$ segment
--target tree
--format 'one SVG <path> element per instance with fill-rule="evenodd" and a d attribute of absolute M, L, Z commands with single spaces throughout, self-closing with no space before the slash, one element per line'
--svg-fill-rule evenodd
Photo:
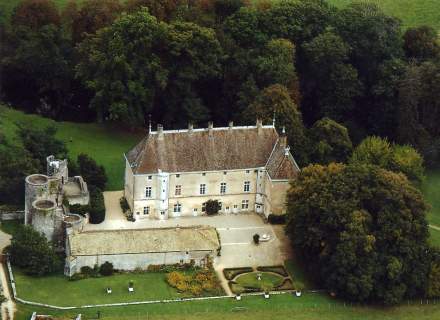
<path fill-rule="evenodd" d="M 107 182 L 107 178 L 106 174 L 105 169 L 102 165 L 98 165 L 94 159 L 85 154 L 78 154 L 77 161 L 79 173 L 87 183 L 90 186 L 92 186 L 101 190 L 104 190 Z"/>
<path fill-rule="evenodd" d="M 18 131 L 18 135 L 25 149 L 29 152 L 31 156 L 39 162 L 39 172 L 44 172 L 46 169 L 46 159 L 49 155 L 53 155 L 57 158 L 63 159 L 67 157 L 67 149 L 64 142 L 56 138 L 55 135 L 57 131 L 56 127 L 50 126 L 43 129 L 36 129 L 36 128 L 20 126 Z"/>
<path fill-rule="evenodd" d="M 304 108 L 314 113 L 313 117 L 322 116 L 326 116 L 338 120 L 345 119 L 350 112 L 352 112 L 355 106 L 355 99 L 361 94 L 361 84 L 358 78 L 357 71 L 349 62 L 350 47 L 337 35 L 330 31 L 326 31 L 303 45 L 304 54 L 308 64 L 303 80 L 306 91 L 306 101 L 313 105 Z"/>
<path fill-rule="evenodd" d="M 111 25 L 114 20 L 119 16 L 123 8 L 122 4 L 117 0 L 85 0 L 82 4 L 80 9 L 74 15 L 72 25 L 72 38 L 75 43 L 79 43 L 85 38 L 87 34 L 93 35 L 100 29 Z"/>
<path fill-rule="evenodd" d="M 376 165 L 382 168 L 396 172 L 404 173 L 408 178 L 411 181 L 419 185 L 424 179 L 424 173 L 423 158 L 415 149 L 410 146 L 406 145 L 390 144 L 386 138 L 382 138 L 373 136 L 364 139 L 355 149 L 349 163 L 358 164 Z"/>
<path fill-rule="evenodd" d="M 25 177 L 31 174 L 39 172 L 40 165 L 39 161 L 35 160 L 27 151 L 22 148 L 13 146 L 5 141 L 0 142 L 0 204 L 5 204 L 22 205 L 24 201 L 24 190 L 23 186 Z"/>
<path fill-rule="evenodd" d="M 53 1 L 49 0 L 23 0 L 16 6 L 11 17 L 11 23 L 15 28 L 21 26 L 27 27 L 31 30 L 37 30 L 43 26 L 52 24 L 55 25 L 60 25 L 60 16 L 57 7 Z"/>
<path fill-rule="evenodd" d="M 50 244 L 44 236 L 36 231 L 30 226 L 21 226 L 12 237 L 11 244 L 9 251 L 12 264 L 22 269 L 26 274 L 40 276 L 54 272 L 60 269 L 61 265 L 61 261 Z"/>
<path fill-rule="evenodd" d="M 429 26 L 419 26 L 421 27 L 412 28 L 408 29 L 403 36 L 404 40 L 404 48 L 407 58 L 412 58 L 421 61 L 432 59 L 439 56 L 440 52 L 440 46 L 438 40 L 438 36 L 437 31 L 433 28 Z"/>
<path fill-rule="evenodd" d="M 209 199 L 205 204 L 205 207 L 207 215 L 213 215 L 217 214 L 220 209 L 220 204 L 218 200 L 213 200 Z"/>
<path fill-rule="evenodd" d="M 245 5 L 245 1 L 243 0 L 215 0 L 214 3 L 214 11 L 216 16 L 219 21 L 220 22 L 224 21 L 227 17 L 233 14 L 239 10 L 239 9 Z"/>
<path fill-rule="evenodd" d="M 248 122 L 260 119 L 266 123 L 270 123 L 275 114 L 276 126 L 280 132 L 285 129 L 289 145 L 292 147 L 295 157 L 299 163 L 307 163 L 307 143 L 305 133 L 305 129 L 302 121 L 302 117 L 297 107 L 290 97 L 288 91 L 284 86 L 276 84 L 263 89 L 254 102 L 244 111 L 243 118 L 248 119 Z"/>
<path fill-rule="evenodd" d="M 311 149 L 310 160 L 315 163 L 326 164 L 333 162 L 346 162 L 351 154 L 353 149 L 352 143 L 349 136 L 347 128 L 328 118 L 323 118 L 315 123 L 309 132 L 310 137 Z"/>
<path fill-rule="evenodd" d="M 387 304 L 397 304 L 403 299 L 424 295 L 429 268 L 428 245 L 428 229 L 426 214 L 428 207 L 421 193 L 409 183 L 404 175 L 391 172 L 374 166 L 331 164 L 327 166 L 314 165 L 303 169 L 288 193 L 288 223 L 286 231 L 293 243 L 296 252 L 307 265 L 310 273 L 316 276 L 322 285 L 330 291 L 344 298 L 356 301 L 383 302 Z"/>
<path fill-rule="evenodd" d="M 53 24 L 49 24 L 34 30 L 26 27 L 18 27 L 13 29 L 6 42 L 10 46 L 0 61 L 3 71 L 3 77 L 9 80 L 3 84 L 6 100 L 27 110 L 55 118 L 59 118 L 68 112 L 71 107 L 74 75 L 71 58 L 73 49 L 69 41 L 65 38 L 61 29 Z"/>
<path fill-rule="evenodd" d="M 440 297 L 440 250 L 437 248 L 432 248 L 430 249 L 431 255 L 431 262 L 430 269 L 428 277 L 428 281 L 427 294 L 428 298 L 436 298 Z"/>
<path fill-rule="evenodd" d="M 149 13 L 154 16 L 161 21 L 171 21 L 179 7 L 184 5 L 188 2 L 185 0 L 168 0 L 164 1 L 148 0 L 128 0 L 126 3 L 125 8 L 127 11 L 132 13 L 144 7 L 148 8 Z"/>

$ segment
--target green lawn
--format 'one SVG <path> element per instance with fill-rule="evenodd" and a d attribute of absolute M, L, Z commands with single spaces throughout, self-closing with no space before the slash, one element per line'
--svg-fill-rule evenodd
<path fill-rule="evenodd" d="M 259 272 L 253 272 L 240 275 L 234 280 L 243 287 L 250 287 L 254 288 L 263 289 L 266 287 L 274 288 L 280 286 L 284 280 L 284 277 L 276 274 L 266 272 L 262 272 L 258 271 Z M 261 280 L 258 280 L 257 274 L 261 274 Z"/>
<path fill-rule="evenodd" d="M 40 278 L 27 276 L 18 270 L 14 270 L 14 274 L 16 283 L 18 296 L 23 299 L 60 306 L 77 306 L 93 304 L 99 304 L 140 301 L 177 298 L 181 296 L 177 291 L 166 283 L 165 277 L 166 273 L 159 273 L 119 274 L 107 277 L 91 278 L 74 281 L 69 281 L 64 275 L 55 275 L 42 277 Z M 131 279 L 134 283 L 134 293 L 128 293 L 128 284 Z M 107 286 L 112 288 L 112 293 L 107 295 L 106 291 Z"/>
<path fill-rule="evenodd" d="M 72 316 L 81 313 L 84 320 L 97 319 L 97 311 L 100 311 L 101 319 L 110 320 L 215 320 L 265 320 L 269 319 L 276 320 L 379 320 L 429 320 L 440 319 L 440 304 L 420 305 L 420 301 L 416 301 L 408 305 L 406 303 L 398 307 L 389 308 L 352 306 L 337 301 L 322 294 L 309 294 L 303 293 L 303 297 L 297 298 L 290 294 L 273 296 L 269 299 L 264 299 L 260 296 L 244 297 L 242 301 L 236 301 L 232 299 L 220 299 L 212 301 L 202 301 L 130 306 L 59 311 L 18 304 L 18 312 L 15 319 L 20 320 L 28 320 L 33 311 L 38 311 L 42 314 L 50 314 L 72 318 Z"/>
<path fill-rule="evenodd" d="M 440 31 L 440 0 L 368 0 L 366 1 L 377 3 L 383 10 L 386 13 L 401 19 L 404 29 L 422 25 L 429 25 Z M 343 7 L 356 0 L 328 0 L 328 2 L 338 7 Z"/>
<path fill-rule="evenodd" d="M 123 188 L 124 172 L 125 162 L 123 154 L 131 148 L 142 138 L 142 134 L 135 134 L 129 131 L 116 128 L 109 126 L 91 123 L 56 122 L 50 119 L 35 115 L 26 114 L 17 110 L 5 107 L 0 105 L 0 126 L 7 137 L 11 139 L 15 139 L 16 123 L 38 127 L 44 127 L 51 125 L 58 127 L 57 137 L 65 142 L 69 151 L 70 157 L 74 158 L 81 153 L 85 153 L 94 158 L 97 162 L 105 167 L 108 178 L 107 190 L 119 190 Z"/>

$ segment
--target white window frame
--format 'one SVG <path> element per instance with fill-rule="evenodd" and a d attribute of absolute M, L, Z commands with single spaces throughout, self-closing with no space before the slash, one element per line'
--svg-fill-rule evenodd
<path fill-rule="evenodd" d="M 175 196 L 179 196 L 181 195 L 181 191 L 182 187 L 181 189 L 182 186 L 180 185 L 176 185 L 175 188 Z"/>
<path fill-rule="evenodd" d="M 152 196 L 152 188 L 151 186 L 147 186 L 146 188 L 145 186 L 145 198 L 151 198 Z"/>
<path fill-rule="evenodd" d="M 176 203 L 175 205 L 174 203 L 173 212 L 176 213 L 181 213 L 182 211 L 182 205 L 180 203 Z"/>
<path fill-rule="evenodd" d="M 242 200 L 242 204 L 241 209 L 244 210 L 248 210 L 249 208 L 249 200 Z"/>
<path fill-rule="evenodd" d="M 220 194 L 226 194 L 227 186 L 226 182 L 221 182 L 220 185 Z"/>
<path fill-rule="evenodd" d="M 250 192 L 250 181 L 245 181 L 244 184 L 244 189 L 243 187 L 244 192 Z"/>
<path fill-rule="evenodd" d="M 205 195 L 206 193 L 206 184 L 200 184 L 199 189 L 199 194 L 201 195 Z"/>

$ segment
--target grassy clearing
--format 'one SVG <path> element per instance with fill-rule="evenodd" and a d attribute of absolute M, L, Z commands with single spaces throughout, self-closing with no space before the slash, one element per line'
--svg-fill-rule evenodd
<path fill-rule="evenodd" d="M 426 180 L 422 188 L 425 198 L 431 206 L 431 210 L 428 214 L 428 221 L 432 224 L 436 225 L 440 227 L 440 170 L 432 170 L 427 172 L 426 176 Z"/>
<path fill-rule="evenodd" d="M 440 0 L 366 0 L 378 4 L 386 14 L 399 18 L 402 22 L 404 30 L 405 29 L 422 25 L 429 25 L 431 26 L 440 32 Z M 326 0 L 330 3 L 341 8 L 355 1 L 356 0 Z"/>
<path fill-rule="evenodd" d="M 234 280 L 243 287 L 247 287 L 261 289 L 265 290 L 265 288 L 269 288 L 270 291 L 277 287 L 281 285 L 285 277 L 276 274 L 264 272 L 252 272 L 240 275 Z M 261 280 L 258 280 L 258 275 L 261 275 Z"/>
<path fill-rule="evenodd" d="M 42 128 L 52 125 L 58 128 L 57 137 L 65 142 L 71 158 L 76 159 L 77 155 L 81 153 L 85 153 L 94 158 L 97 162 L 105 167 L 108 178 L 107 190 L 121 190 L 123 187 L 125 161 L 123 155 L 126 152 L 131 148 L 142 138 L 142 134 L 135 134 L 129 131 L 116 128 L 110 126 L 90 123 L 57 122 L 50 119 L 35 115 L 26 114 L 17 110 L 4 107 L 0 105 L 0 127 L 7 138 L 14 140 L 17 124 Z"/>
<path fill-rule="evenodd" d="M 77 306 L 93 304 L 99 304 L 140 301 L 178 298 L 182 296 L 165 282 L 166 273 L 117 274 L 109 277 L 90 278 L 74 281 L 69 281 L 64 275 L 55 275 L 42 277 L 40 278 L 27 276 L 18 270 L 14 270 L 14 274 L 17 287 L 18 296 L 27 300 L 61 306 Z M 129 281 L 134 281 L 134 293 L 128 293 L 128 285 Z M 112 289 L 112 293 L 107 295 L 106 291 L 107 286 Z M 58 294 L 53 294 L 55 289 Z"/>
<path fill-rule="evenodd" d="M 286 320 L 313 320 L 317 319 L 336 320 L 392 320 L 396 319 L 403 320 L 431 320 L 440 318 L 440 304 L 420 305 L 420 301 L 391 308 L 352 306 L 340 302 L 322 294 L 304 294 L 299 298 L 287 294 L 285 295 L 273 296 L 269 299 L 264 299 L 260 296 L 244 297 L 242 301 L 236 301 L 232 299 L 220 299 L 213 301 L 182 302 L 165 304 L 139 305 L 120 307 L 82 309 L 65 311 L 59 311 L 18 304 L 18 312 L 15 319 L 22 320 L 27 320 L 33 311 L 38 311 L 42 314 L 48 314 L 69 317 L 81 313 L 84 320 L 97 319 L 98 310 L 103 320 L 139 320 L 143 319 L 154 320 L 222 320 L 226 319 L 241 320 L 265 320 L 269 319 Z"/>

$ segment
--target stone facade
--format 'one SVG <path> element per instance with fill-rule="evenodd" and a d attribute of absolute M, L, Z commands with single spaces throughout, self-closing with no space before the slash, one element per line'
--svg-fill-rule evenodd
<path fill-rule="evenodd" d="M 138 146 L 126 155 L 125 184 L 124 190 L 126 198 L 136 220 L 147 219 L 165 219 L 183 216 L 197 216 L 205 213 L 204 204 L 209 200 L 218 200 L 221 204 L 220 212 L 231 213 L 254 211 L 266 217 L 270 214 L 283 214 L 285 210 L 285 197 L 291 181 L 299 170 L 291 154 L 284 137 L 279 137 L 273 126 L 263 126 L 258 122 L 255 127 L 238 127 L 216 128 L 201 129 L 178 130 L 150 132 L 143 146 Z M 223 149 L 230 149 L 222 160 L 220 156 L 211 158 L 210 152 L 199 151 L 205 154 L 205 158 L 197 154 L 197 149 L 193 154 L 182 145 L 187 139 L 190 143 L 193 138 L 199 141 L 200 150 L 204 148 L 203 144 L 221 144 Z M 203 170 L 191 170 L 191 163 L 187 161 L 181 164 L 178 159 L 171 163 L 168 159 L 162 163 L 155 159 L 185 157 L 194 159 L 194 169 L 206 168 Z M 250 142 L 231 147 L 226 144 L 236 139 L 250 139 Z M 240 149 L 251 148 L 252 139 L 261 152 L 253 157 L 250 151 Z M 181 145 L 181 150 L 175 153 L 172 147 L 173 143 Z M 238 158 L 237 163 L 228 163 L 229 157 Z M 254 161 L 245 160 L 247 151 Z M 212 151 L 222 153 L 222 149 L 211 147 Z M 205 134 L 205 138 L 196 137 L 198 133 Z M 149 166 L 148 161 L 160 163 Z M 198 161 L 205 163 L 204 166 L 197 165 Z M 179 171 L 180 167 L 184 167 L 186 171 Z M 217 139 L 216 135 L 226 135 Z M 260 144 L 257 139 L 265 139 Z M 142 152 L 150 154 L 142 156 Z M 224 161 L 224 168 L 220 165 Z M 167 170 L 167 166 L 174 170 Z M 238 137 L 234 136 L 238 131 Z"/>
<path fill-rule="evenodd" d="M 65 197 L 70 204 L 88 204 L 89 200 L 89 195 L 87 185 L 81 177 L 68 178 L 68 173 L 67 160 L 59 160 L 50 155 L 47 159 L 47 175 L 41 174 L 34 174 L 25 178 L 25 224 L 33 225 L 34 229 L 44 234 L 48 240 L 52 241 L 57 247 L 64 247 L 65 231 L 66 225 L 64 221 L 70 214 L 63 205 L 63 200 Z M 83 224 L 82 217 L 81 219 L 81 225 Z"/>

